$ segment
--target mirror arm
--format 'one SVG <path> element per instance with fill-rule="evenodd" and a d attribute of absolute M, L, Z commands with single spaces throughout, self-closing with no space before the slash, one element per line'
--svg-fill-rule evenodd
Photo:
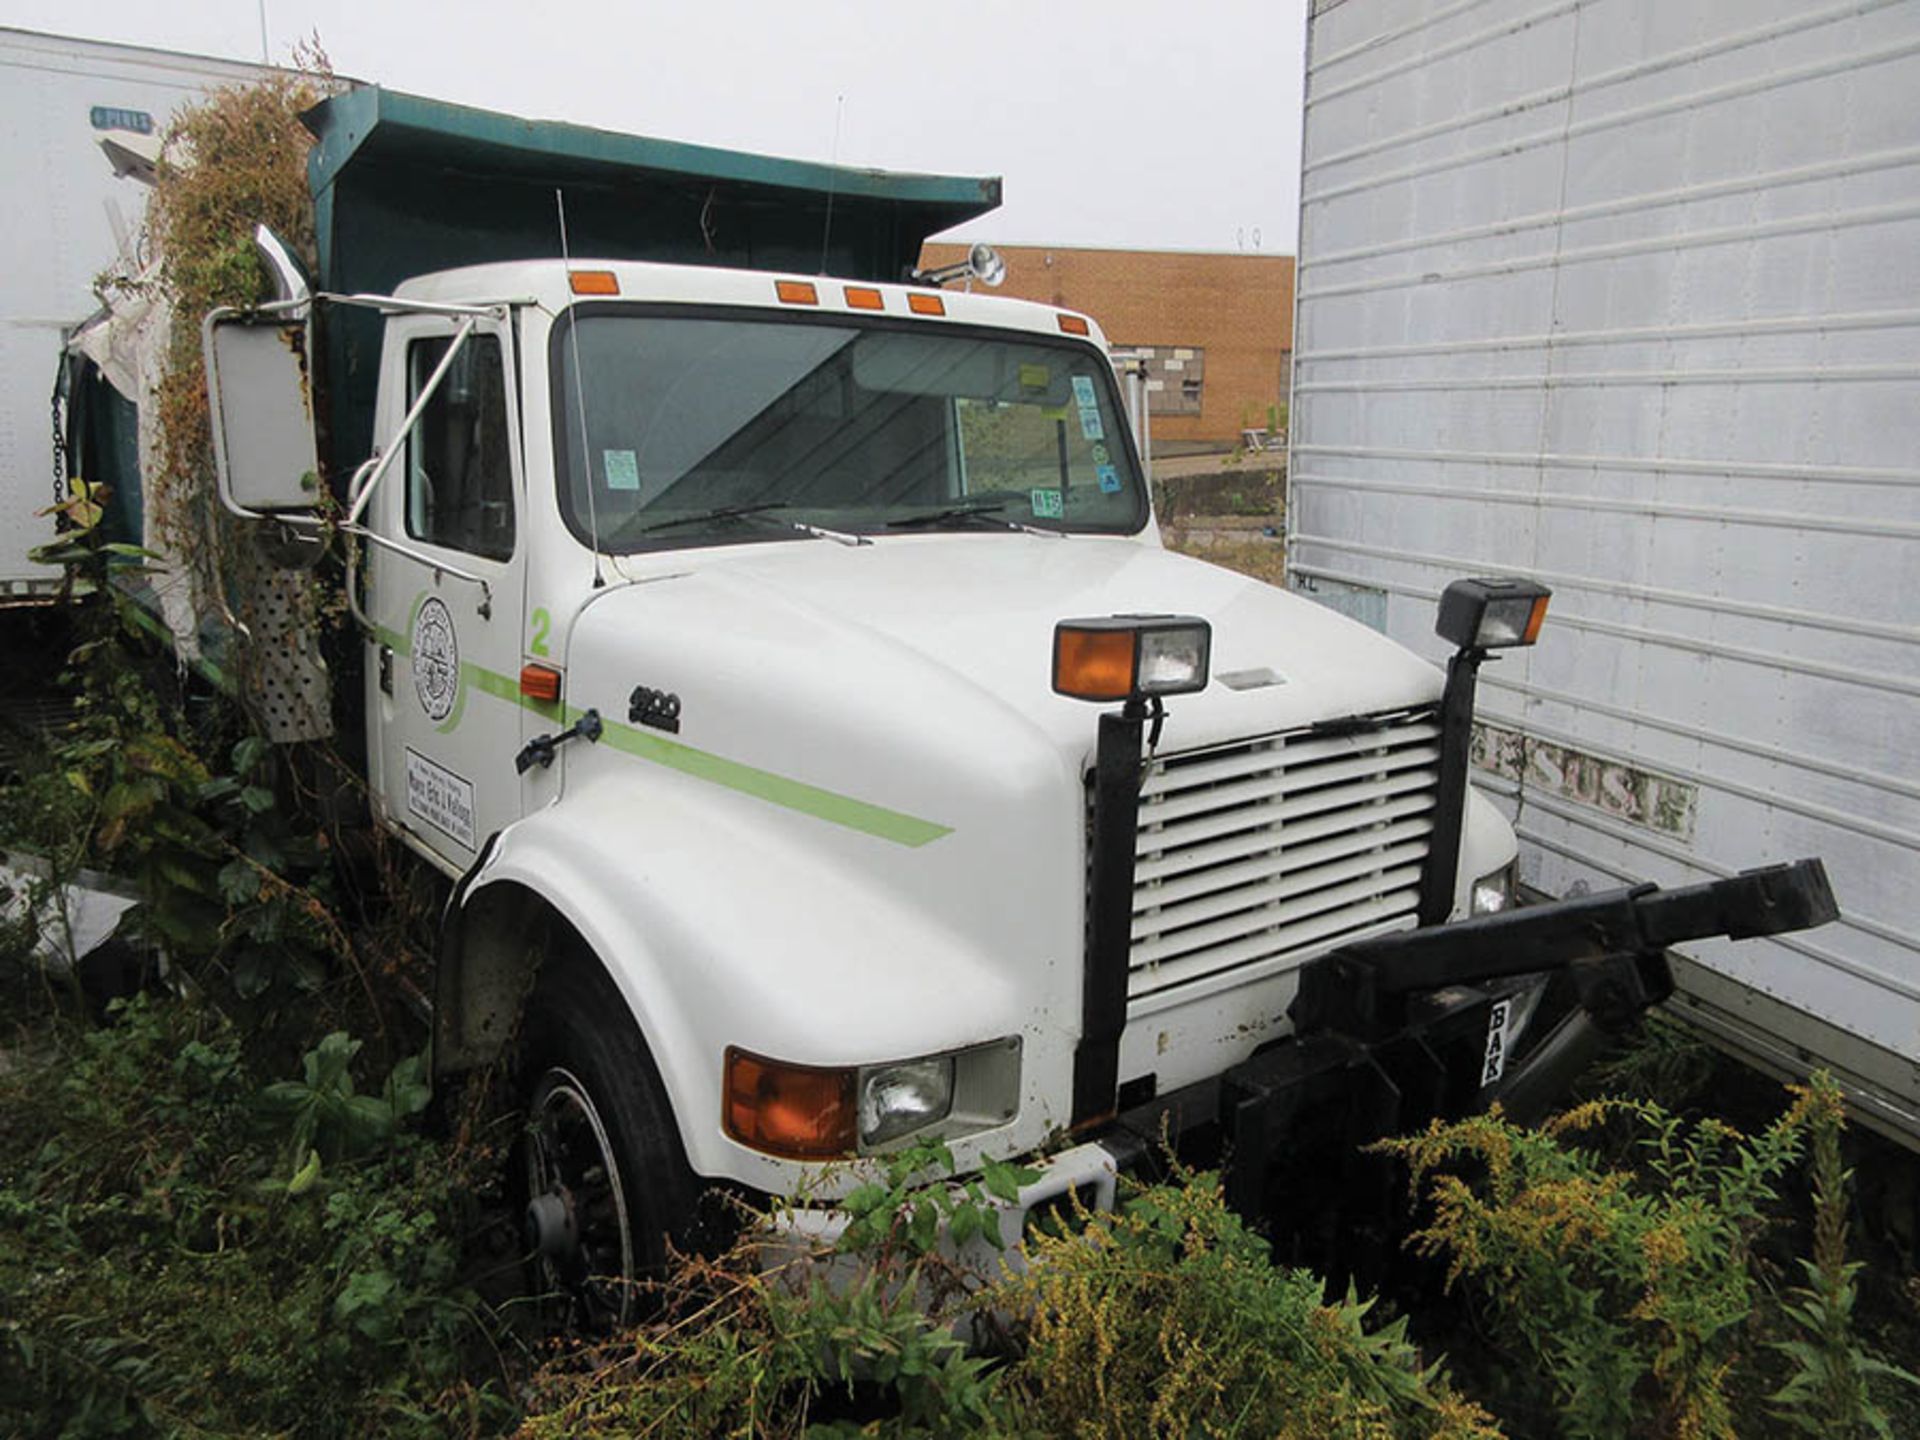
<path fill-rule="evenodd" d="M 363 485 L 359 485 L 359 472 L 356 472 L 351 504 L 343 527 L 352 530 L 359 526 L 364 512 L 375 490 L 408 439 L 458 354 L 482 317 L 470 314 L 457 329 L 445 354 L 431 374 L 405 416 L 391 444 L 384 453 L 379 455 Z"/>
<path fill-rule="evenodd" d="M 462 569 L 424 551 L 379 534 L 360 525 L 350 523 L 341 525 L 342 532 L 354 539 L 361 539 L 427 567 L 438 577 L 445 575 L 477 585 L 482 593 L 478 612 L 483 619 L 490 619 L 492 614 L 492 595 L 490 583 L 484 576 Z M 370 634 L 375 627 L 360 605 L 358 591 L 358 548 L 350 544 L 348 548 L 346 589 L 353 618 Z"/>

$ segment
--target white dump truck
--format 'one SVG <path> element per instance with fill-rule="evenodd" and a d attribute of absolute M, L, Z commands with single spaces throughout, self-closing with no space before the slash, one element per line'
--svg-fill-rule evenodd
<path fill-rule="evenodd" d="M 1351 1142 L 1477 1106 L 1553 1060 L 1542 999 L 1564 978 L 1574 1007 L 1620 1022 L 1667 992 L 1662 948 L 1683 935 L 1801 928 L 1832 915 L 1817 860 L 1684 890 L 1619 892 L 1526 912 L 1510 910 L 1513 832 L 1464 782 L 1475 670 L 1490 653 L 1537 639 L 1545 590 L 1493 577 L 1451 586 L 1437 620 L 1456 652 L 1447 673 L 1316 603 L 1162 550 L 1100 327 L 1086 315 L 942 287 L 910 269 L 924 235 L 995 204 L 998 182 L 873 175 L 511 120 L 366 88 L 313 113 L 321 274 L 312 283 L 267 236 L 279 298 L 206 320 L 223 500 L 288 565 L 328 526 L 347 537 L 355 654 L 326 670 L 295 658 L 257 703 L 289 739 L 325 718 L 312 696 L 361 671 L 368 784 L 377 818 L 451 881 L 434 1010 L 436 1072 L 485 1064 L 516 1043 L 525 1080 L 528 1244 L 585 1306 L 615 1312 L 711 1186 L 832 1201 L 862 1158 L 938 1137 L 966 1172 L 986 1158 L 1037 1158 L 1041 1177 L 1004 1208 L 1002 1235 L 1068 1195 L 1110 1204 L 1116 1173 L 1164 1141 L 1231 1153 L 1236 1198 L 1259 1206 L 1279 1165 L 1299 1197 L 1309 1135 Z"/>
<path fill-rule="evenodd" d="M 1819 934 L 1686 945 L 1676 967 L 1678 1010 L 1734 1052 L 1785 1077 L 1822 1065 L 1841 1078 L 1858 1117 L 1917 1146 L 1920 1142 L 1920 390 L 1920 5 L 1742 0 L 1425 3 L 1415 0 L 1315 3 L 1309 24 L 1288 542 L 1292 584 L 1429 655 L 1432 600 L 1454 575 L 1492 565 L 1554 588 L 1556 639 L 1489 678 L 1476 749 L 1477 783 L 1518 823 L 1523 881 L 1554 897 L 1633 880 L 1680 883 L 1736 873 L 1766 854 L 1819 853 L 1831 863 L 1844 919 Z"/>

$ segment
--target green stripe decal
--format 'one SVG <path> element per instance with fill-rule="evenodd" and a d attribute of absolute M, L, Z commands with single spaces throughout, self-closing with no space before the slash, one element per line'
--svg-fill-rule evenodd
<path fill-rule="evenodd" d="M 952 833 L 951 828 L 757 768 L 603 717 L 602 742 L 621 752 L 821 820 L 915 849 Z M 521 707 L 560 725 L 569 724 L 584 712 L 570 705 L 558 716 L 553 704 L 521 695 L 518 680 L 464 661 L 461 665 L 461 686 L 454 710 L 438 728 L 449 732 L 462 718 L 469 689 Z M 409 649 L 406 637 L 377 627 L 374 636 L 404 658 Z"/>
<path fill-rule="evenodd" d="M 661 764 L 694 778 L 717 784 L 819 819 L 909 847 L 920 847 L 951 833 L 951 828 L 865 802 L 706 752 L 656 734 L 604 719 L 601 742 L 630 755 Z M 570 705 L 565 712 L 569 723 L 583 712 Z"/>

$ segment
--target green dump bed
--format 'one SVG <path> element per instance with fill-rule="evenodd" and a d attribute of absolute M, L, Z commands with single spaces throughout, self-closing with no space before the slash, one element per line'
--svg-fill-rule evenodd
<path fill-rule="evenodd" d="M 304 116 L 318 141 L 309 159 L 309 180 L 315 200 L 321 287 L 333 291 L 389 293 L 409 276 L 479 263 L 558 256 L 560 251 L 555 189 L 565 195 L 569 250 L 574 257 L 702 264 L 894 281 L 915 264 L 924 238 L 997 207 L 1001 180 L 891 173 L 776 158 L 492 113 L 367 86 L 329 99 Z M 335 311 L 328 341 L 334 468 L 353 464 L 369 447 L 380 332 L 377 316 Z"/>

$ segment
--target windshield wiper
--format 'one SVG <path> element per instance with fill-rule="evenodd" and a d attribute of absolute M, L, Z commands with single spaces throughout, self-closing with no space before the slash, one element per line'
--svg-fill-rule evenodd
<path fill-rule="evenodd" d="M 758 502 L 717 507 L 658 520 L 632 529 L 626 533 L 637 535 L 683 525 L 744 518 L 787 507 L 785 502 Z M 782 520 L 778 523 L 791 525 L 792 522 Z"/>
<path fill-rule="evenodd" d="M 913 528 L 930 527 L 951 521 L 979 517 L 1000 528 L 1013 529 L 1023 528 L 1015 521 L 998 517 L 995 513 L 1006 509 L 1006 501 L 989 502 L 949 506 L 918 514 L 901 517 L 885 522 L 888 528 Z"/>

